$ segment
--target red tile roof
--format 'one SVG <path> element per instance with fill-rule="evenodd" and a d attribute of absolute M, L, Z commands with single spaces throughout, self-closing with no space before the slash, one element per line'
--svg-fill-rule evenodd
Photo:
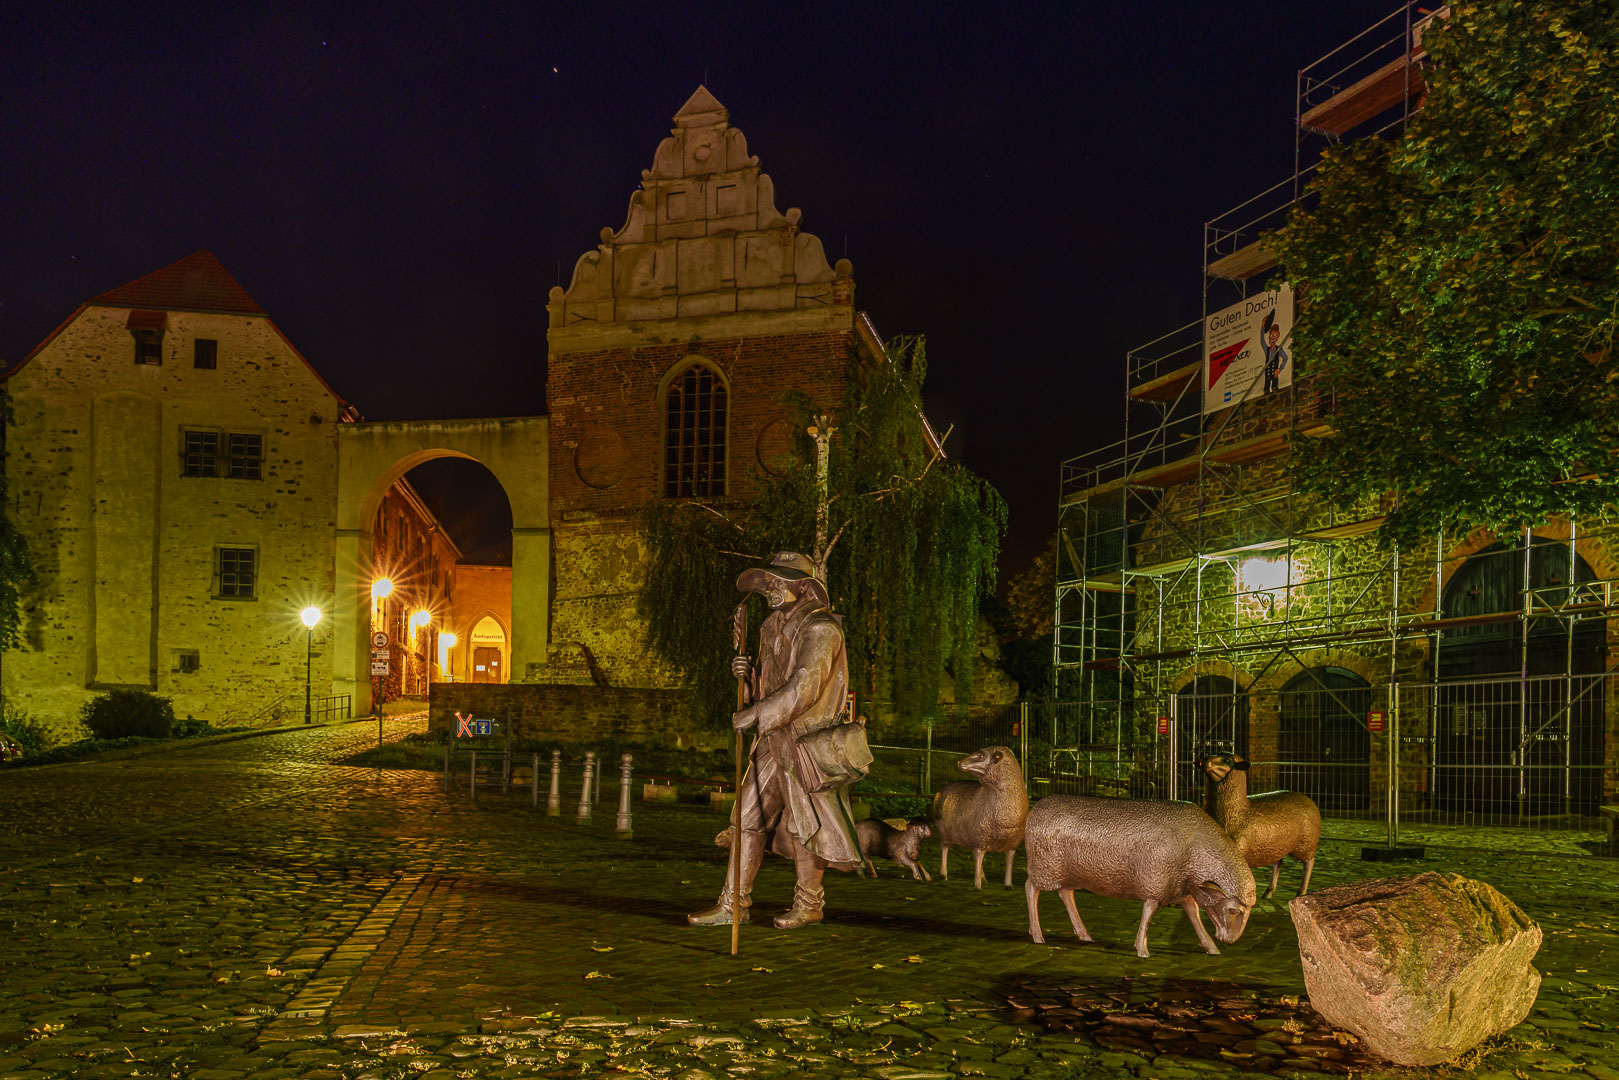
<path fill-rule="evenodd" d="M 103 305 L 149 309 L 185 310 L 239 314 L 266 315 L 264 311 L 209 251 L 203 249 L 161 269 L 93 298 L 90 303 Z"/>

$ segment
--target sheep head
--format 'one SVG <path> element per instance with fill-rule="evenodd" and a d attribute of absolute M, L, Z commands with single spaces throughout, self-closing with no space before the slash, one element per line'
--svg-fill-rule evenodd
<path fill-rule="evenodd" d="M 1229 944 L 1238 940 L 1244 931 L 1257 895 L 1251 895 L 1245 900 L 1240 897 L 1228 895 L 1219 885 L 1210 880 L 1192 888 L 1192 894 L 1197 904 L 1209 914 L 1214 926 L 1215 937 L 1223 943 Z M 1249 893 L 1256 892 L 1250 883 Z"/>
<path fill-rule="evenodd" d="M 1247 771 L 1250 763 L 1240 755 L 1219 753 L 1199 758 L 1196 763 L 1198 768 L 1217 784 L 1221 783 L 1234 771 Z"/>
<path fill-rule="evenodd" d="M 1003 760 L 1012 758 L 1012 752 L 1008 748 L 1001 746 L 980 748 L 958 761 L 957 766 L 960 770 L 981 779 L 991 774 Z"/>

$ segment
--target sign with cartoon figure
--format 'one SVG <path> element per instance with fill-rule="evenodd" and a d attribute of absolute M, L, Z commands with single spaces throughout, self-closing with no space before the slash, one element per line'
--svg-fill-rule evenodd
<path fill-rule="evenodd" d="M 1293 295 L 1290 285 L 1284 284 L 1277 290 L 1259 294 L 1206 317 L 1204 340 L 1204 382 L 1203 413 L 1208 414 L 1291 385 L 1293 374 L 1291 333 L 1293 322 Z"/>

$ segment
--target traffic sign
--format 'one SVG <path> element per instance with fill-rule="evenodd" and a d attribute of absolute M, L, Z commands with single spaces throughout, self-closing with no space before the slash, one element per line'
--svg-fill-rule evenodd
<path fill-rule="evenodd" d="M 374 649 L 386 649 L 389 644 L 389 637 L 387 633 L 383 631 L 378 631 L 371 634 L 371 644 Z"/>
<path fill-rule="evenodd" d="M 387 676 L 390 672 L 390 665 L 388 659 L 373 659 L 371 663 L 371 676 Z"/>

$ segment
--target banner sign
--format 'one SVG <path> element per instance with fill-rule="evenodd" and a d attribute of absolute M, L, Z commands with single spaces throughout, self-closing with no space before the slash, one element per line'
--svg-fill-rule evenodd
<path fill-rule="evenodd" d="M 1262 293 L 1208 316 L 1204 328 L 1204 380 L 1203 411 L 1205 415 L 1291 385 L 1294 367 L 1292 354 L 1293 296 L 1290 285 L 1284 284 L 1276 291 Z"/>

